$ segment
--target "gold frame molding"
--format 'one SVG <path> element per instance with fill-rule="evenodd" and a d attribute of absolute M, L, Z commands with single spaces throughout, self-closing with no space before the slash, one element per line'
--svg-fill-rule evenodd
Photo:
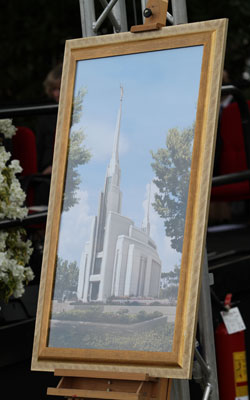
<path fill-rule="evenodd" d="M 47 223 L 34 340 L 32 363 L 32 369 L 52 371 L 59 368 L 64 369 L 147 373 L 151 376 L 162 378 L 190 378 L 191 376 L 199 297 L 201 269 L 203 260 L 210 192 L 213 160 L 225 48 L 227 25 L 227 19 L 216 20 L 168 27 L 152 32 L 115 34 L 66 41 L 54 157 Z M 65 173 L 67 160 L 68 140 L 70 126 L 76 62 L 80 60 L 97 58 L 192 46 L 204 45 L 194 142 L 185 229 L 181 271 L 173 347 L 172 353 L 152 352 L 59 348 L 51 348 L 46 346 L 49 325 L 59 228 Z"/>

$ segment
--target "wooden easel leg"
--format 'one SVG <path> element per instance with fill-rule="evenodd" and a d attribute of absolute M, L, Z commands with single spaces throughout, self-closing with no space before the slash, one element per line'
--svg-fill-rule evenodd
<path fill-rule="evenodd" d="M 169 400 L 170 398 L 171 380 L 172 379 L 164 378 L 160 378 L 155 384 L 151 394 L 151 398 L 153 398 L 157 400 Z"/>
<path fill-rule="evenodd" d="M 168 379 L 168 380 L 167 395 L 166 400 L 170 400 L 171 393 L 172 379 Z"/>
<path fill-rule="evenodd" d="M 168 387 L 168 381 L 170 380 L 162 378 L 160 379 L 159 380 L 159 386 L 158 399 L 161 400 L 166 400 L 166 396 Z"/>

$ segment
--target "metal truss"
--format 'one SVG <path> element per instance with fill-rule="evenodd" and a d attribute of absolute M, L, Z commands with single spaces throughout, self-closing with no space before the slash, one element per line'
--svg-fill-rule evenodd
<path fill-rule="evenodd" d="M 125 32 L 128 30 L 126 7 L 126 0 L 110 0 L 109 2 L 106 0 L 79 0 L 81 17 L 82 31 L 82 37 L 93 36 L 98 35 L 98 30 L 106 19 L 109 19 L 110 23 L 112 24 L 114 33 Z M 167 19 L 170 24 L 177 25 L 187 22 L 187 17 L 186 0 L 171 0 L 172 10 L 172 16 L 168 11 L 167 15 Z M 100 16 L 96 19 L 96 11 L 95 9 L 98 1 L 104 9 Z M 141 0 L 142 19 L 143 17 L 143 11 L 146 7 L 147 0 Z"/>

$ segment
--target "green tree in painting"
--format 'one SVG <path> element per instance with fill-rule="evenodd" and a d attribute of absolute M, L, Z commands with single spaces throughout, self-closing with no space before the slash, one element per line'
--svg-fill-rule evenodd
<path fill-rule="evenodd" d="M 73 102 L 72 113 L 71 129 L 69 141 L 68 158 L 66 180 L 64 194 L 63 211 L 67 211 L 76 204 L 78 204 L 77 191 L 81 182 L 81 178 L 77 168 L 81 165 L 83 165 L 89 161 L 91 157 L 89 150 L 84 145 L 85 136 L 82 129 L 74 129 L 74 125 L 78 124 L 82 115 L 83 103 L 83 99 L 86 93 L 86 89 L 81 89 L 74 98 Z"/>
<path fill-rule="evenodd" d="M 175 128 L 169 130 L 166 137 L 166 147 L 158 149 L 157 152 L 151 152 L 154 162 L 151 164 L 155 174 L 154 182 L 158 189 L 158 193 L 155 194 L 155 199 L 153 206 L 156 211 L 164 221 L 165 232 L 167 236 L 171 238 L 171 247 L 181 253 L 184 231 L 186 210 L 187 202 L 191 164 L 192 152 L 192 148 L 194 133 L 194 124 L 190 127 L 182 130 Z"/>
<path fill-rule="evenodd" d="M 83 99 L 87 92 L 85 88 L 81 88 L 76 95 L 73 100 L 72 115 L 71 126 L 72 126 L 80 122 L 80 119 L 82 115 L 83 107 Z"/>
<path fill-rule="evenodd" d="M 66 293 L 71 293 L 75 291 L 76 291 L 77 287 L 79 270 L 77 266 L 77 262 L 76 261 L 72 262 L 67 261 L 69 260 L 64 260 L 58 256 L 57 260 L 57 264 L 55 281 L 54 300 L 62 300 Z"/>
<path fill-rule="evenodd" d="M 164 278 L 166 283 L 164 287 L 161 290 L 160 297 L 169 299 L 171 301 L 175 301 L 177 300 L 179 284 L 180 272 L 180 266 L 176 265 L 175 266 L 173 270 L 168 272 L 164 272 L 161 274 L 161 278 Z"/>

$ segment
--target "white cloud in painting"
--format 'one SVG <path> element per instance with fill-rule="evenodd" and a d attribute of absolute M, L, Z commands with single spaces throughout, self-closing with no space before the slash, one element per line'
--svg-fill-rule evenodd
<path fill-rule="evenodd" d="M 146 185 L 145 192 L 145 199 L 142 204 L 144 211 L 144 215 L 143 226 L 146 226 L 147 222 L 147 216 L 148 214 L 150 225 L 150 234 L 151 238 L 156 242 L 157 248 L 158 253 L 162 262 L 162 272 L 166 272 L 172 270 L 176 264 L 180 265 L 181 259 L 181 254 L 171 247 L 171 238 L 165 235 L 164 221 L 163 220 L 154 209 L 152 205 L 154 201 L 154 197 L 158 190 L 155 184 L 152 182 Z M 148 200 L 150 195 L 150 203 Z"/>
<path fill-rule="evenodd" d="M 85 141 L 84 143 L 91 153 L 92 157 L 96 161 L 103 161 L 110 158 L 113 146 L 114 137 L 115 133 L 115 125 L 104 123 L 99 120 L 93 120 L 88 122 L 87 126 L 83 129 L 85 136 Z M 129 147 L 128 139 L 123 135 L 122 130 L 120 134 L 119 149 L 119 154 L 122 155 L 128 151 Z"/>
<path fill-rule="evenodd" d="M 79 200 L 78 204 L 73 207 L 67 211 L 62 213 L 61 219 L 59 240 L 58 249 L 58 256 L 70 261 L 77 261 L 78 265 L 80 260 L 81 254 L 83 250 L 86 240 L 89 240 L 91 225 L 93 220 L 93 216 L 89 215 L 88 195 L 87 191 L 82 191 L 78 190 L 76 195 Z"/>

